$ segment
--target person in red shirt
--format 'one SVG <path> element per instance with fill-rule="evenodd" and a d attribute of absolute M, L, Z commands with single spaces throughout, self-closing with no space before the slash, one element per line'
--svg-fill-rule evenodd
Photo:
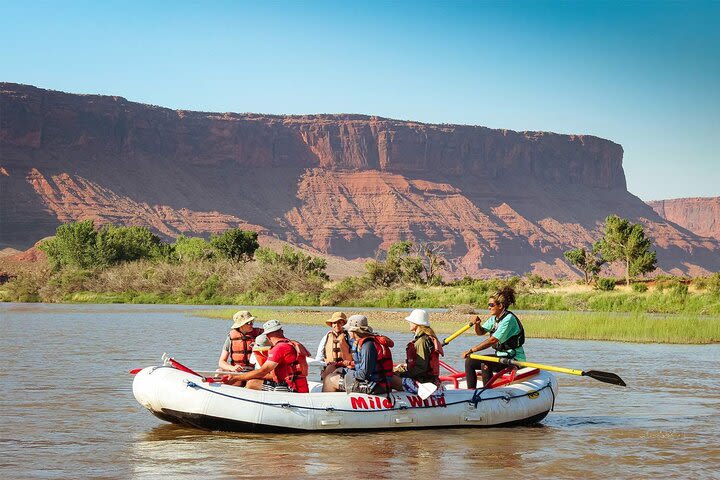
<path fill-rule="evenodd" d="M 264 333 L 272 345 L 265 362 L 260 368 L 237 376 L 239 380 L 247 382 L 246 387 L 251 389 L 269 391 L 279 391 L 305 393 L 309 392 L 307 380 L 307 362 L 306 357 L 311 354 L 303 345 L 296 341 L 285 338 L 280 321 L 272 319 L 263 325 Z M 270 379 L 265 378 L 271 373 Z"/>

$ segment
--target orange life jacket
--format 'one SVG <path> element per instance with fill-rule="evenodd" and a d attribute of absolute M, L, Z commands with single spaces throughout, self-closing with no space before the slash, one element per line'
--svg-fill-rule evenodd
<path fill-rule="evenodd" d="M 376 371 L 381 380 L 378 383 L 386 387 L 387 391 L 390 392 L 390 380 L 393 375 L 393 363 L 391 349 L 394 345 L 394 342 L 388 337 L 381 335 L 371 335 L 357 340 L 357 350 L 359 351 L 366 340 L 371 339 L 373 342 L 377 352 L 376 367 Z"/>
<path fill-rule="evenodd" d="M 259 328 L 253 328 L 252 332 L 245 334 L 236 329 L 231 330 L 228 335 L 231 341 L 230 346 L 230 356 L 232 359 L 233 365 L 240 365 L 244 367 L 251 367 L 252 365 L 250 359 L 252 352 L 252 348 L 254 344 L 255 338 L 263 332 L 263 330 Z"/>
<path fill-rule="evenodd" d="M 289 374 L 283 379 L 277 379 L 283 381 L 294 391 L 300 393 L 308 393 L 309 389 L 307 381 L 307 377 L 309 369 L 307 359 L 311 354 L 304 345 L 297 341 L 286 339 L 282 339 L 276 343 L 289 343 L 295 348 L 295 358 L 290 365 Z"/>
<path fill-rule="evenodd" d="M 326 363 L 334 362 L 349 365 L 353 359 L 350 349 L 348 334 L 345 331 L 338 336 L 331 330 L 326 337 L 325 350 L 325 359 Z"/>
<path fill-rule="evenodd" d="M 438 378 L 440 372 L 439 357 L 444 354 L 443 348 L 436 336 L 429 336 L 432 341 L 432 345 L 430 350 L 430 354 L 428 370 L 425 374 L 425 376 L 433 377 L 433 379 Z M 409 370 L 413 369 L 417 360 L 417 353 L 415 343 L 418 339 L 416 338 L 407 344 L 406 350 L 407 360 L 407 369 Z M 422 337 L 428 337 L 426 333 L 417 338 L 422 338 L 424 342 L 426 340 Z"/>

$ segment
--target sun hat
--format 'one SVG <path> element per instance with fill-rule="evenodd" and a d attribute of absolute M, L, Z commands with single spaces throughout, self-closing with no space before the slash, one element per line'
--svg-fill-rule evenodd
<path fill-rule="evenodd" d="M 267 336 L 264 333 L 257 336 L 254 343 L 252 350 L 254 351 L 259 350 L 267 350 L 271 348 L 271 343 Z"/>
<path fill-rule="evenodd" d="M 265 334 L 272 333 L 277 331 L 282 330 L 282 326 L 279 320 L 273 319 L 271 319 L 263 324 L 264 335 Z"/>
<path fill-rule="evenodd" d="M 329 320 L 325 321 L 326 325 L 330 326 L 334 323 L 341 321 L 344 323 L 347 323 L 347 316 L 342 312 L 334 312 Z"/>
<path fill-rule="evenodd" d="M 366 316 L 362 315 L 353 315 L 348 318 L 348 322 L 346 326 L 347 331 L 352 332 L 368 333 L 372 333 L 373 329 L 368 325 L 368 320 Z"/>
<path fill-rule="evenodd" d="M 422 309 L 416 309 L 411 312 L 409 316 L 405 317 L 405 320 L 411 323 L 421 326 L 430 326 L 428 312 Z"/>
<path fill-rule="evenodd" d="M 231 328 L 233 329 L 238 328 L 248 323 L 255 321 L 256 319 L 249 311 L 243 310 L 244 311 L 239 311 L 234 314 L 232 318 L 234 322 Z"/>

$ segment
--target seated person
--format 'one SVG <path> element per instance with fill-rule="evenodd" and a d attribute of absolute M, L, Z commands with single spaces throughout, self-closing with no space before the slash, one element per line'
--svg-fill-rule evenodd
<path fill-rule="evenodd" d="M 347 321 L 346 315 L 341 312 L 335 312 L 328 321 L 325 322 L 331 329 L 320 341 L 315 359 L 326 364 L 321 374 L 321 379 L 324 379 L 328 374 L 333 372 L 338 368 L 347 367 L 351 365 L 353 360 L 350 345 L 351 341 L 348 333 L 343 328 Z"/>
<path fill-rule="evenodd" d="M 386 337 L 374 334 L 365 315 L 353 315 L 348 319 L 347 330 L 353 342 L 352 352 L 354 361 L 354 367 L 345 369 L 339 369 L 325 377 L 322 391 L 329 392 L 336 392 L 341 391 L 374 394 L 385 393 L 389 391 L 389 379 L 392 375 L 392 358 L 390 349 L 393 345 L 392 340 Z"/>
<path fill-rule="evenodd" d="M 407 356 L 406 363 L 397 365 L 394 370 L 395 374 L 392 379 L 392 386 L 395 390 L 418 394 L 418 383 L 431 383 L 437 386 L 439 391 L 443 390 L 439 377 L 439 357 L 444 354 L 442 345 L 430 325 L 428 311 L 417 309 L 404 319 L 412 325 L 410 329 L 415 335 L 412 341 L 408 343 L 406 350 Z"/>
<path fill-rule="evenodd" d="M 252 347 L 257 336 L 262 333 L 262 329 L 253 327 L 254 318 L 249 311 L 238 311 L 233 316 L 233 323 L 224 344 L 218 362 L 219 372 L 240 372 L 252 370 L 254 366 L 251 359 L 252 353 Z M 235 385 L 240 385 L 240 383 L 234 376 L 230 376 L 228 383 Z"/>
<path fill-rule="evenodd" d="M 307 358 L 311 353 L 299 342 L 287 339 L 284 335 L 281 323 L 273 318 L 263 325 L 264 332 L 272 346 L 268 352 L 267 359 L 259 369 L 237 375 L 240 381 L 247 381 L 247 388 L 268 391 L 279 391 L 303 393 L 308 393 L 307 372 Z"/>

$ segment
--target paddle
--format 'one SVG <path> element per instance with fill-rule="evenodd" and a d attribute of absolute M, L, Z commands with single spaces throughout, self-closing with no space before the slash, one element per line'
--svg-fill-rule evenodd
<path fill-rule="evenodd" d="M 527 367 L 581 376 L 587 376 L 602 382 L 622 386 L 626 386 L 625 382 L 617 375 L 613 373 L 593 370 L 585 371 L 526 362 L 518 361 L 506 358 L 471 354 L 470 357 L 477 360 L 488 361 L 509 365 L 515 365 L 521 367 Z"/>
<path fill-rule="evenodd" d="M 444 339 L 442 345 L 444 346 L 448 344 L 457 337 L 461 335 L 475 324 L 471 322 L 466 325 L 465 325 L 460 329 L 448 337 Z"/>

